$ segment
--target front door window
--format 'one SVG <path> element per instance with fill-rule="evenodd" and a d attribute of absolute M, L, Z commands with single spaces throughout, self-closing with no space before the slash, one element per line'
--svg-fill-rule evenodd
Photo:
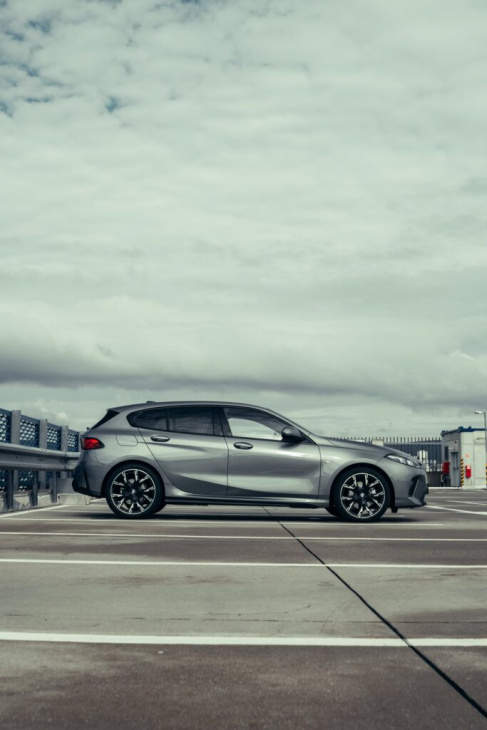
<path fill-rule="evenodd" d="M 235 438 L 252 439 L 261 439 L 277 441 L 282 441 L 281 430 L 289 424 L 271 414 L 250 408 L 240 407 L 226 407 L 223 409 L 229 429 L 229 435 Z"/>

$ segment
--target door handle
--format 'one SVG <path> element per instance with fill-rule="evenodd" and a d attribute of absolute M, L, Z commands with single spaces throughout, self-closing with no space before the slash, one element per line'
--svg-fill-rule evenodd
<path fill-rule="evenodd" d="M 153 435 L 149 438 L 153 441 L 159 443 L 164 443 L 169 441 L 170 439 L 170 437 L 166 436 L 159 436 Z"/>
<path fill-rule="evenodd" d="M 253 448 L 253 445 L 247 442 L 235 442 L 233 447 L 243 450 L 249 450 Z"/>

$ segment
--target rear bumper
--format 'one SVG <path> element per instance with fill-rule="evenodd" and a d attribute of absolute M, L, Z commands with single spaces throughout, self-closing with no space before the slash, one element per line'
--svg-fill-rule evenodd
<path fill-rule="evenodd" d="M 98 497 L 99 495 L 90 489 L 86 475 L 85 471 L 82 464 L 78 464 L 75 469 L 73 473 L 73 478 L 72 483 L 73 491 L 77 493 L 89 496 Z"/>

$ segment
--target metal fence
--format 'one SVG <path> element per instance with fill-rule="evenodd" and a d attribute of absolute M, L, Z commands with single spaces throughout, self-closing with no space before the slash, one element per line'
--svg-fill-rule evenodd
<path fill-rule="evenodd" d="M 430 476 L 430 484 L 439 484 L 442 465 L 442 441 L 440 437 L 409 437 L 399 436 L 395 437 L 385 436 L 380 437 L 362 437 L 355 439 L 371 443 L 382 445 L 399 450 L 416 458 L 424 465 L 426 470 Z"/>
<path fill-rule="evenodd" d="M 77 460 L 79 448 L 79 433 L 66 427 L 50 423 L 45 419 L 38 419 L 24 415 L 19 411 L 8 411 L 0 408 L 0 497 L 4 508 L 11 508 L 15 493 L 29 493 L 35 506 L 37 498 L 39 492 L 55 493 L 57 479 L 61 473 L 67 473 Z"/>

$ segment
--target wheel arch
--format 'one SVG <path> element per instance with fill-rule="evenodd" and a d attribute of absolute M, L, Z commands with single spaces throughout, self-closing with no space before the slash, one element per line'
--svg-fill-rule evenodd
<path fill-rule="evenodd" d="M 380 474 L 386 481 L 390 490 L 390 500 L 389 509 L 395 507 L 395 492 L 393 484 L 388 474 L 383 469 L 376 465 L 365 462 L 359 462 L 344 467 L 334 477 L 330 490 L 330 504 L 334 505 L 334 494 L 335 486 L 344 473 L 353 469 L 367 468 L 372 469 Z"/>
<path fill-rule="evenodd" d="M 144 461 L 145 460 L 134 458 L 136 459 L 124 459 L 113 466 L 106 474 L 103 480 L 101 492 L 101 497 L 106 498 L 106 489 L 110 479 L 113 474 L 122 468 L 127 465 L 136 466 L 140 468 L 148 468 L 157 475 L 160 482 L 164 498 L 165 500 L 165 487 L 164 480 L 159 471 L 154 468 L 151 464 Z"/>

